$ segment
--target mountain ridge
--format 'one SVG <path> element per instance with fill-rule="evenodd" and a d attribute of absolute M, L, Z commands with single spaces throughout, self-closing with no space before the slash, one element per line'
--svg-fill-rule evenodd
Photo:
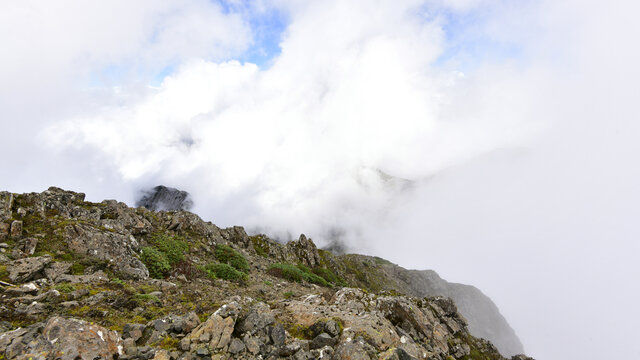
<path fill-rule="evenodd" d="M 252 358 L 259 356 L 322 358 L 320 348 L 337 360 L 356 348 L 368 357 L 425 358 L 502 359 L 491 343 L 474 338 L 467 330 L 467 322 L 451 301 L 438 296 L 425 285 L 421 286 L 411 278 L 435 279 L 436 274 L 404 269 L 381 258 L 353 254 L 339 255 L 320 249 L 302 234 L 298 240 L 281 244 L 263 235 L 249 236 L 242 227 L 220 228 L 187 211 L 157 212 L 142 208 L 133 208 L 113 200 L 96 203 L 84 202 L 84 194 L 52 187 L 41 193 L 17 194 L 0 192 L 0 241 L 5 241 L 0 256 L 0 277 L 5 283 L 14 282 L 16 286 L 4 288 L 0 315 L 11 322 L 2 325 L 8 331 L 0 336 L 0 342 L 12 339 L 8 345 L 21 343 L 27 333 L 19 335 L 22 328 L 35 332 L 35 337 L 48 336 L 46 330 L 52 321 L 74 329 L 69 319 L 94 322 L 115 333 L 114 342 L 128 341 L 126 353 L 112 355 L 121 358 L 141 358 L 163 354 L 157 346 L 161 341 L 169 342 L 167 356 L 176 359 L 219 356 L 234 358 Z M 207 323 L 209 337 L 231 326 L 233 330 L 224 346 L 203 347 L 184 326 L 175 331 L 156 325 L 177 313 L 202 327 Z M 312 331 L 328 321 L 313 314 L 318 307 L 358 332 Z M 275 319 L 273 323 L 258 325 L 255 334 L 244 328 L 248 316 L 256 313 L 256 305 Z M 151 338 L 138 337 L 132 344 L 128 335 L 132 326 L 142 326 Z M 275 343 L 272 334 L 276 323 L 284 327 L 283 342 Z M 226 306 L 236 307 L 236 315 L 222 316 L 218 313 Z M 25 353 L 25 347 L 3 356 L 10 359 Z M 298 349 L 283 350 L 288 344 Z M 407 278 L 389 276 L 395 272 Z M 433 282 L 446 288 L 447 282 Z M 191 339 L 191 344 L 182 344 L 185 338 Z"/>

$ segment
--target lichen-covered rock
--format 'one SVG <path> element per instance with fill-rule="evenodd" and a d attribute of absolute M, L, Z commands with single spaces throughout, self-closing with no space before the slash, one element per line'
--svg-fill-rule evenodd
<path fill-rule="evenodd" d="M 78 254 L 85 255 L 99 259 L 109 261 L 115 270 L 124 276 L 134 279 L 146 279 L 149 275 L 147 268 L 135 255 L 139 247 L 138 243 L 133 236 L 129 236 L 115 232 L 103 231 L 92 226 L 81 224 L 70 224 L 65 227 L 63 232 L 64 240 L 68 245 L 70 250 Z"/>
<path fill-rule="evenodd" d="M 45 324 L 39 323 L 24 329 L 18 329 L 0 335 L 0 349 L 4 349 L 4 353 L 0 352 L 7 359 L 47 359 L 76 360 L 113 359 L 122 354 L 122 341 L 118 333 L 90 323 L 75 319 L 67 319 L 60 317 L 52 317 Z"/>
<path fill-rule="evenodd" d="M 20 283 L 44 277 L 44 269 L 52 260 L 51 256 L 47 255 L 43 255 L 45 256 L 26 258 L 12 261 L 8 263 L 7 267 L 9 279 L 13 282 Z"/>

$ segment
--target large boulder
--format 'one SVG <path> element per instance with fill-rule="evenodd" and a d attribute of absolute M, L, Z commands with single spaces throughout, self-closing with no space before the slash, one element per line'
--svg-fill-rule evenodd
<path fill-rule="evenodd" d="M 70 250 L 77 254 L 80 254 L 103 260 L 109 261 L 111 267 L 122 275 L 122 277 L 134 279 L 146 279 L 149 275 L 147 268 L 135 255 L 139 245 L 134 237 L 116 232 L 105 231 L 89 225 L 79 223 L 67 225 L 64 229 L 63 234 L 65 240 L 68 245 Z"/>
<path fill-rule="evenodd" d="M 7 268 L 9 274 L 8 276 L 11 282 L 20 283 L 44 277 L 44 269 L 52 260 L 51 256 L 45 254 L 45 256 L 26 258 L 12 261 L 8 263 Z"/>
<path fill-rule="evenodd" d="M 41 359 L 72 360 L 117 359 L 122 353 L 122 341 L 117 332 L 81 320 L 58 317 L 52 317 L 45 324 L 39 323 L 25 328 L 21 328 L 0 335 L 0 353 L 7 359 L 28 359 L 37 360 Z"/>

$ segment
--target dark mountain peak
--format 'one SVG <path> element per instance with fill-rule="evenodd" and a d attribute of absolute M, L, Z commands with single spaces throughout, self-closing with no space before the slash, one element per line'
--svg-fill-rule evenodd
<path fill-rule="evenodd" d="M 190 210 L 193 205 L 193 202 L 189 193 L 175 188 L 159 185 L 154 188 L 142 191 L 140 197 L 136 203 L 136 207 L 144 207 L 153 211 L 169 211 Z"/>

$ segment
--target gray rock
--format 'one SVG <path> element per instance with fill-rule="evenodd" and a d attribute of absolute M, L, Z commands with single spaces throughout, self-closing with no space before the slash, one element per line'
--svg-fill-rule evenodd
<path fill-rule="evenodd" d="M 108 276 L 102 271 L 98 271 L 94 273 L 87 275 L 79 275 L 61 274 L 56 277 L 55 280 L 56 283 L 61 283 L 84 284 L 95 284 L 109 281 Z"/>
<path fill-rule="evenodd" d="M 336 340 L 326 333 L 321 333 L 313 339 L 310 345 L 311 350 L 312 349 L 316 349 L 321 348 L 327 346 L 331 346 L 335 345 L 336 341 Z"/>
<path fill-rule="evenodd" d="M 44 269 L 52 260 L 50 255 L 44 255 L 46 256 L 35 257 L 16 260 L 9 262 L 7 269 L 9 272 L 9 278 L 11 282 L 18 282 L 18 283 L 40 278 L 44 276 Z"/>
<path fill-rule="evenodd" d="M 332 360 L 369 360 L 371 359 L 364 348 L 360 344 L 351 342 L 342 344 L 335 349 L 335 353 L 333 355 Z"/>
<path fill-rule="evenodd" d="M 276 325 L 272 327 L 269 335 L 270 335 L 271 340 L 276 348 L 282 347 L 284 345 L 286 338 L 286 333 L 284 328 L 282 324 L 278 323 Z"/>
<path fill-rule="evenodd" d="M 48 279 L 53 281 L 59 276 L 68 273 L 73 263 L 67 262 L 54 262 L 44 269 L 45 274 Z"/>
<path fill-rule="evenodd" d="M 266 327 L 275 323 L 275 317 L 271 312 L 269 306 L 263 303 L 259 303 L 253 307 L 246 316 L 240 319 L 236 328 L 238 332 L 243 333 L 255 334 L 257 332 L 265 329 Z"/>
<path fill-rule="evenodd" d="M 229 346 L 228 352 L 235 355 L 240 353 L 244 351 L 245 350 L 245 346 L 243 342 L 239 339 L 235 338 L 233 338 Z"/>
<path fill-rule="evenodd" d="M 152 322 L 152 325 L 156 331 L 164 332 L 168 331 L 171 327 L 170 323 L 168 321 L 161 319 L 160 319 Z"/>
<path fill-rule="evenodd" d="M 11 224 L 10 233 L 10 237 L 14 239 L 19 239 L 22 235 L 22 228 L 23 222 L 19 220 L 14 220 Z"/>
<path fill-rule="evenodd" d="M 67 319 L 59 317 L 52 317 L 44 324 L 36 324 L 24 329 L 20 329 L 0 338 L 0 348 L 5 347 L 5 357 L 11 359 L 23 356 L 25 358 L 43 354 L 56 354 L 56 359 L 65 360 L 78 360 L 111 359 L 121 354 L 122 342 L 117 332 L 76 319 Z"/>
<path fill-rule="evenodd" d="M 248 335 L 244 337 L 243 341 L 248 352 L 254 355 L 255 355 L 259 354 L 264 346 L 263 342 L 259 339 L 255 337 L 252 337 Z"/>
<path fill-rule="evenodd" d="M 0 222 L 0 240 L 4 240 L 8 238 L 10 230 L 10 224 L 4 223 L 5 222 Z"/>
<path fill-rule="evenodd" d="M 135 324 L 126 324 L 123 329 L 122 333 L 122 337 L 125 339 L 131 339 L 135 342 L 137 342 L 142 336 L 146 327 L 146 325 L 142 324 L 137 324 L 133 323 Z"/>
<path fill-rule="evenodd" d="M 18 249 L 20 249 L 24 254 L 29 255 L 29 256 L 34 254 L 38 243 L 38 240 L 35 238 L 27 238 L 20 240 L 17 244 Z"/>

